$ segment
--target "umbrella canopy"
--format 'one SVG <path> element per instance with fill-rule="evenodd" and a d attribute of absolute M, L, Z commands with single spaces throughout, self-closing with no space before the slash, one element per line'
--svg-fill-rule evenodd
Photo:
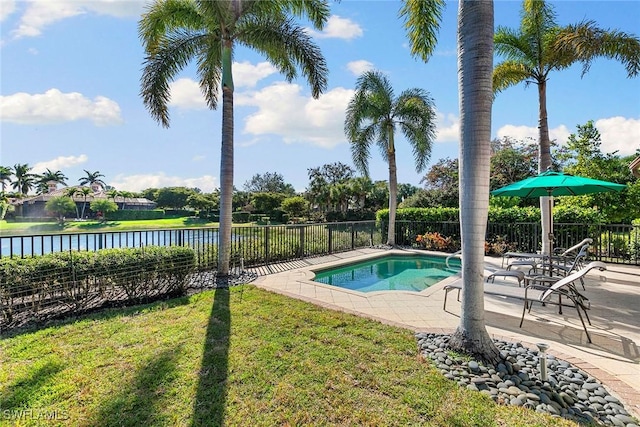
<path fill-rule="evenodd" d="M 502 196 L 514 196 L 526 198 L 531 198 L 549 196 L 549 216 L 548 220 L 549 228 L 549 254 L 553 254 L 553 225 L 551 213 L 551 207 L 552 203 L 551 196 L 572 196 L 613 191 L 620 191 L 627 187 L 625 185 L 566 174 L 561 172 L 547 171 L 536 176 L 530 177 L 495 190 L 491 191 L 491 195 Z"/>
<path fill-rule="evenodd" d="M 573 196 L 612 191 L 620 191 L 627 187 L 626 185 L 566 174 L 561 172 L 547 171 L 539 175 L 522 180 L 492 191 L 491 194 L 498 196 L 516 196 L 526 198 L 532 198 L 544 196 Z"/>

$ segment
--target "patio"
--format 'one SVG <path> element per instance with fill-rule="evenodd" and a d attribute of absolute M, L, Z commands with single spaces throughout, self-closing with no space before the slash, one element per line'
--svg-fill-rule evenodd
<path fill-rule="evenodd" d="M 636 416 L 640 416 L 640 306 L 640 268 L 609 263 L 605 272 L 590 272 L 586 277 L 586 295 L 591 301 L 590 317 L 592 325 L 588 326 L 593 343 L 589 344 L 575 310 L 566 308 L 560 316 L 555 306 L 545 307 L 536 304 L 530 314 L 526 315 L 522 328 L 518 327 L 522 311 L 522 302 L 499 297 L 485 296 L 486 323 L 488 332 L 495 338 L 518 342 L 534 349 L 537 342 L 547 342 L 550 346 L 549 353 L 568 361 L 599 379 L 611 393 L 623 401 L 626 408 Z M 415 331 L 452 333 L 459 323 L 460 307 L 452 292 L 447 311 L 443 311 L 444 285 L 448 282 L 459 278 L 449 278 L 419 293 L 403 292 L 380 292 L 367 294 L 338 288 L 311 281 L 313 269 L 320 265 L 324 267 L 364 259 L 381 252 L 381 249 L 363 249 L 327 256 L 308 259 L 280 266 L 276 265 L 258 269 L 259 278 L 254 282 L 256 286 L 329 308 L 344 311 Z M 501 258 L 485 257 L 485 263 L 489 268 L 500 269 Z"/>

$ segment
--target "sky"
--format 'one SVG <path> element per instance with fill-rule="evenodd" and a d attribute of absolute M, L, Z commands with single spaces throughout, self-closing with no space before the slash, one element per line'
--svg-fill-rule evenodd
<path fill-rule="evenodd" d="M 208 110 L 199 91 L 194 64 L 187 66 L 171 85 L 170 128 L 163 128 L 149 115 L 139 95 L 144 52 L 136 29 L 146 2 L 133 0 L 0 0 L 0 166 L 28 163 L 36 173 L 61 170 L 68 178 L 67 185 L 77 185 L 85 170 L 103 173 L 105 182 L 123 192 L 174 186 L 196 187 L 207 193 L 219 187 L 221 110 Z M 403 24 L 398 15 L 400 1 L 362 1 L 330 2 L 331 16 L 323 32 L 311 31 L 329 66 L 328 89 L 315 101 L 304 77 L 289 82 L 256 52 L 240 48 L 235 51 L 233 69 L 235 89 L 235 161 L 234 184 L 239 190 L 253 175 L 277 172 L 300 192 L 308 186 L 308 169 L 339 161 L 352 166 L 350 146 L 343 133 L 345 110 L 353 94 L 357 78 L 368 69 L 384 72 L 398 96 L 404 89 L 421 88 L 431 93 L 437 112 L 437 135 L 427 169 L 417 173 L 410 146 L 399 134 L 397 142 L 398 181 L 418 186 L 429 167 L 440 159 L 459 157 L 459 118 L 456 43 L 457 2 L 447 2 L 435 52 L 427 63 L 411 56 Z M 562 145 L 577 127 L 592 119 L 602 136 L 602 152 L 629 155 L 640 149 L 640 77 L 629 79 L 622 63 L 599 58 L 583 78 L 580 64 L 550 75 L 547 92 L 550 136 Z M 510 137 L 522 141 L 537 140 L 538 102 L 536 86 L 520 84 L 499 94 L 493 103 L 492 138 Z M 600 27 L 620 30 L 640 37 L 640 1 L 563 1 L 552 1 L 560 26 L 593 19 Z M 495 26 L 519 28 L 521 1 L 495 1 Z M 388 168 L 375 146 L 369 163 L 372 180 L 388 180 Z"/>

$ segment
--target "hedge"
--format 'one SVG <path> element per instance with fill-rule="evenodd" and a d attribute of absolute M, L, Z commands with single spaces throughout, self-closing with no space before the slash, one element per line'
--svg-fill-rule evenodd
<path fill-rule="evenodd" d="M 433 208 L 406 208 L 398 209 L 396 215 L 396 221 L 421 221 L 436 222 L 459 221 L 459 209 L 448 207 L 437 207 Z M 488 221 L 495 223 L 517 223 L 540 222 L 540 209 L 533 207 L 522 207 L 502 208 L 490 207 L 488 213 Z M 563 205 L 559 206 L 553 208 L 554 221 L 558 223 L 577 223 L 598 224 L 602 223 L 602 215 L 596 210 Z M 377 211 L 376 220 L 381 221 L 388 221 L 388 208 Z"/>
<path fill-rule="evenodd" d="M 161 219 L 165 218 L 165 211 L 161 209 L 156 209 L 152 210 L 119 210 L 112 212 L 108 214 L 108 219 L 112 221 L 129 220 L 148 220 Z"/>
<path fill-rule="evenodd" d="M 25 258 L 0 258 L 0 328 L 30 323 L 71 314 L 78 314 L 98 307 L 145 302 L 165 296 L 176 296 L 184 294 L 188 277 L 195 267 L 195 251 L 186 247 L 149 247 L 142 248 L 107 249 L 94 252 L 65 252 Z"/>

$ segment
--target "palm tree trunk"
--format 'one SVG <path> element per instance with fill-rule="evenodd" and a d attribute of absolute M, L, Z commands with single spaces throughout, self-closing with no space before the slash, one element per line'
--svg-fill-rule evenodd
<path fill-rule="evenodd" d="M 552 165 L 550 150 L 550 143 L 547 112 L 546 97 L 546 81 L 542 81 L 538 84 L 539 106 L 539 138 L 538 173 L 542 173 L 548 170 Z M 542 253 L 548 253 L 551 251 L 552 231 L 552 212 L 550 208 L 550 197 L 540 197 L 541 224 L 542 232 Z"/>
<path fill-rule="evenodd" d="M 227 276 L 229 271 L 231 248 L 232 208 L 234 161 L 234 134 L 233 85 L 231 67 L 231 42 L 225 42 L 223 49 L 223 79 L 222 83 L 223 101 L 223 117 L 220 172 L 220 218 L 218 242 L 218 276 Z"/>
<path fill-rule="evenodd" d="M 397 202 L 397 169 L 395 153 L 394 138 L 394 134 L 393 130 L 389 130 L 388 134 L 389 142 L 388 154 L 389 170 L 389 223 L 387 244 L 393 246 L 396 244 L 395 237 L 396 208 Z"/>
<path fill-rule="evenodd" d="M 459 77 L 461 154 L 459 165 L 460 187 L 460 210 L 462 253 L 462 274 L 463 286 L 460 323 L 450 341 L 450 347 L 466 353 L 480 360 L 494 364 L 499 360 L 499 352 L 486 330 L 484 312 L 484 250 L 489 200 L 489 169 L 491 126 L 493 51 L 493 0 L 463 0 L 459 2 L 458 23 L 458 73 Z"/>

